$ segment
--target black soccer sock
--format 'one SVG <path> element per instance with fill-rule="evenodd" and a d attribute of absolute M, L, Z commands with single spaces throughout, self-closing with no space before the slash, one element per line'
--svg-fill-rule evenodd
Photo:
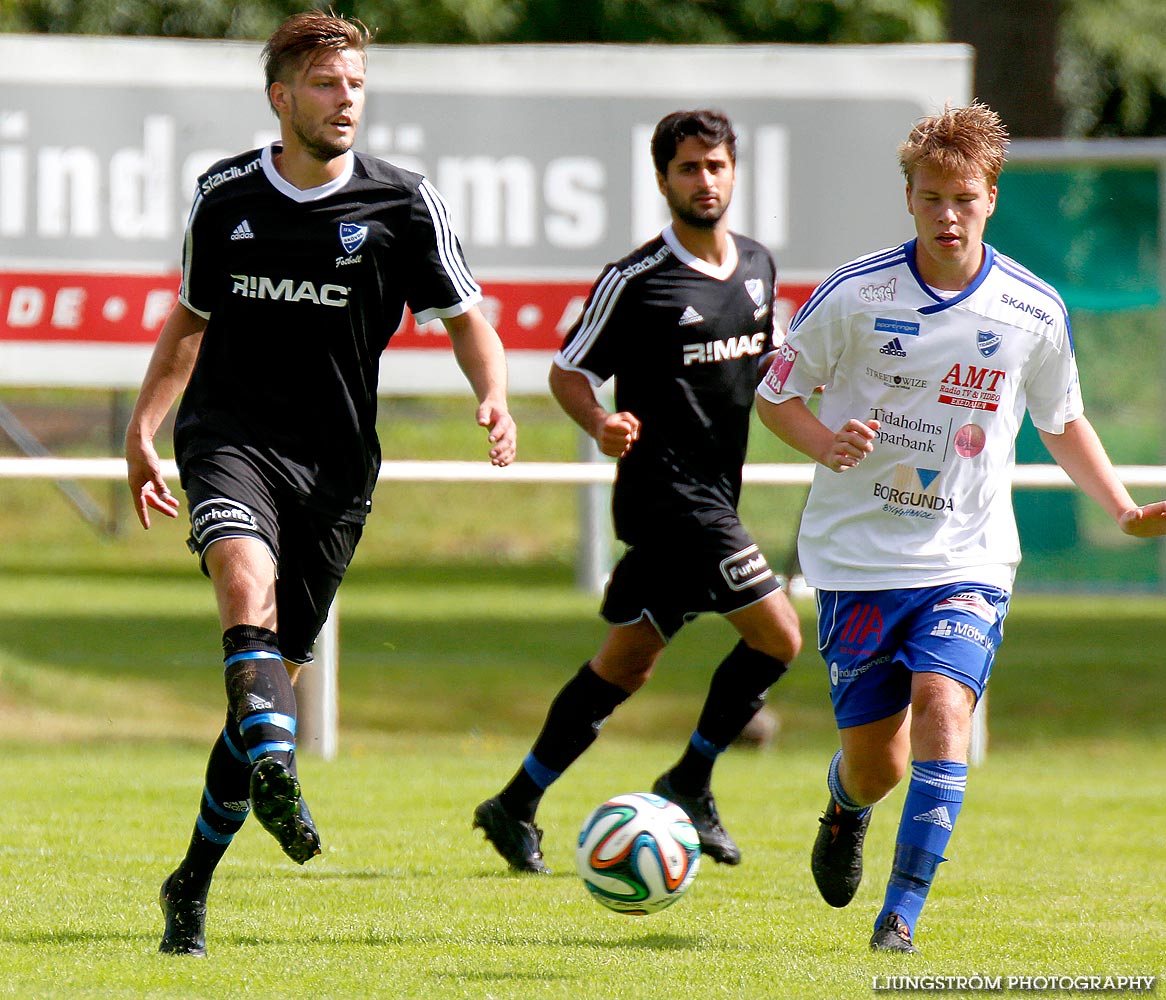
<path fill-rule="evenodd" d="M 518 818 L 532 821 L 544 791 L 595 741 L 603 723 L 621 703 L 629 697 L 628 692 L 598 676 L 587 662 L 560 691 L 549 708 L 543 728 L 519 770 L 499 795 L 503 808 Z"/>
<path fill-rule="evenodd" d="M 695 796 L 708 788 L 715 760 L 734 740 L 764 704 L 767 691 L 787 670 L 786 663 L 751 647 L 741 639 L 715 670 L 697 726 L 681 759 L 670 772 L 670 782 L 678 793 Z"/>
<path fill-rule="evenodd" d="M 273 758 L 291 767 L 295 747 L 296 705 L 294 690 L 278 649 L 276 633 L 268 629 L 249 625 L 239 625 L 225 630 L 223 637 L 226 691 L 229 711 L 237 722 L 246 755 L 252 764 L 264 757 Z"/>
<path fill-rule="evenodd" d="M 215 869 L 227 850 L 234 836 L 243 825 L 249 812 L 249 779 L 252 765 L 243 749 L 241 737 L 235 719 L 228 713 L 224 728 L 213 746 L 207 763 L 205 783 L 199 813 L 186 854 L 176 871 L 171 888 L 176 895 L 205 902 Z"/>

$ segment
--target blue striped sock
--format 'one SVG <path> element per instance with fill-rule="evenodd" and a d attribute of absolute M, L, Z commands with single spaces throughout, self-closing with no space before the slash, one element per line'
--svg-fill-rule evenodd
<path fill-rule="evenodd" d="M 912 774 L 901 817 L 891 878 L 888 884 L 883 907 L 875 924 L 877 928 L 887 913 L 898 913 L 913 931 L 924 904 L 938 866 L 942 862 L 964 799 L 968 769 L 966 764 L 944 760 L 912 763 Z"/>
<path fill-rule="evenodd" d="M 273 649 L 251 649 L 230 654 L 225 659 L 225 678 L 229 708 L 238 724 L 238 731 L 247 757 L 253 763 L 262 758 L 271 757 L 290 767 L 295 748 L 296 720 L 296 705 L 295 694 L 281 656 Z"/>
<path fill-rule="evenodd" d="M 839 767 L 843 752 L 839 748 L 832 759 L 828 771 L 827 782 L 830 793 L 836 803 L 845 811 L 857 813 L 861 816 L 870 811 L 871 806 L 863 806 L 853 800 L 847 793 L 841 783 L 839 775 Z"/>

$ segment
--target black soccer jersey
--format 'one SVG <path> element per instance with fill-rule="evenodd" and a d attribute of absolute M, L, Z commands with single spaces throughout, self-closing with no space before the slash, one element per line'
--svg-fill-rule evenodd
<path fill-rule="evenodd" d="M 582 314 L 554 360 L 561 368 L 583 372 L 596 387 L 614 376 L 616 410 L 633 412 L 642 422 L 641 437 L 619 464 L 613 499 L 614 526 L 620 539 L 631 544 L 713 521 L 737 508 L 760 358 L 775 344 L 774 302 L 777 267 L 766 247 L 739 234 L 730 237 L 735 253 L 720 270 L 687 252 L 670 229 L 605 270 L 592 289 Z"/>
<path fill-rule="evenodd" d="M 381 461 L 375 428 L 379 360 L 408 303 L 418 322 L 459 315 L 480 300 L 481 293 L 468 268 L 440 197 L 421 176 L 366 155 L 349 152 L 344 175 L 323 186 L 302 191 L 289 184 L 273 166 L 275 146 L 220 162 L 201 178 L 186 232 L 180 301 L 209 320 L 195 367 L 176 416 L 175 447 L 178 461 L 224 448 L 242 451 L 266 473 L 300 494 L 308 505 L 346 520 L 364 519 Z"/>

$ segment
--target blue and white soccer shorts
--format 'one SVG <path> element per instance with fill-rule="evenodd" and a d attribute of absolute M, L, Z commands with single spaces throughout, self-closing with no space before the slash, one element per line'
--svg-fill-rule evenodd
<path fill-rule="evenodd" d="M 910 705 L 912 675 L 917 672 L 939 673 L 955 680 L 972 690 L 977 700 L 984 694 L 1000 641 L 1011 595 L 999 588 L 976 583 L 956 583 L 936 587 L 874 591 L 817 591 L 819 650 L 829 670 L 831 696 L 838 728 L 849 728 L 892 717 Z"/>

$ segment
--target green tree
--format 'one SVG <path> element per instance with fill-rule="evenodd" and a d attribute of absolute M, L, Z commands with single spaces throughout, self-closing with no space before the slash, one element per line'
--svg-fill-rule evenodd
<path fill-rule="evenodd" d="M 1066 131 L 1075 136 L 1131 136 L 1166 135 L 1166 4 L 1159 0 L 1071 0 L 1062 19 L 1061 54 L 1058 87 L 1067 112 Z"/>
<path fill-rule="evenodd" d="M 1005 4 L 998 0 L 333 0 L 332 8 L 376 27 L 380 44 L 545 43 L 850 43 L 933 42 L 967 34 L 969 25 L 992 23 L 1005 26 L 980 32 L 975 39 L 982 69 L 998 68 L 1000 101 L 1009 93 L 1036 93 L 1024 81 L 1035 50 L 1030 47 L 1008 57 L 1009 22 L 1041 41 L 1049 38 L 1056 55 L 1056 101 L 1064 113 L 1043 119 L 1071 135 L 1166 135 L 1166 2 L 1162 0 L 1068 0 Z M 312 0 L 0 0 L 0 31 L 263 39 L 283 17 L 306 6 Z M 1041 93 L 1045 92 L 1047 60 L 1041 59 Z"/>
<path fill-rule="evenodd" d="M 338 0 L 330 5 L 338 12 L 353 15 L 378 28 L 383 43 L 596 42 L 730 43 L 735 42 L 886 42 L 940 39 L 942 0 L 571 0 L 380 0 Z M 146 35 L 259 39 L 266 36 L 280 19 L 306 5 L 294 0 L 146 0 L 0 0 L 0 31 Z"/>
<path fill-rule="evenodd" d="M 145 35 L 241 39 L 264 38 L 280 19 L 304 5 L 276 0 L 247 0 L 241 4 L 227 0 L 0 0 L 0 31 L 10 32 L 118 35 Z"/>

